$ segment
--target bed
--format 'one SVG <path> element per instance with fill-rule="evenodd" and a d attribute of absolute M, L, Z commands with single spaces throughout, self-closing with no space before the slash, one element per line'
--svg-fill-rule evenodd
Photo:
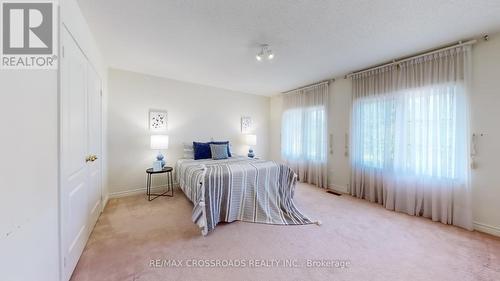
<path fill-rule="evenodd" d="M 200 228 L 203 236 L 214 230 L 218 222 L 226 222 L 241 221 L 270 224 L 291 225 L 300 225 L 314 223 L 298 210 L 293 201 L 294 191 L 296 184 L 296 175 L 289 167 L 275 162 L 243 157 L 232 157 L 222 160 L 202 159 L 204 160 L 180 159 L 176 165 L 176 177 L 180 187 L 187 197 L 194 205 L 192 213 L 192 219 Z"/>

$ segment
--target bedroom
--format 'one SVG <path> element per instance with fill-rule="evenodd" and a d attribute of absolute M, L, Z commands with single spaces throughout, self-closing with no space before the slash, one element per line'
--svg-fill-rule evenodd
<path fill-rule="evenodd" d="M 9 281 L 172 280 L 500 280 L 500 178 L 498 174 L 500 101 L 500 1 L 469 1 L 220 1 L 121 1 L 115 0 L 1 1 L 2 15 L 0 62 L 2 148 L 0 212 L 0 279 Z"/>

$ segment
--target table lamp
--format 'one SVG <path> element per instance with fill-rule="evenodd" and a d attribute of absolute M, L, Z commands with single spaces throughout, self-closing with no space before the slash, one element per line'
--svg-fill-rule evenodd
<path fill-rule="evenodd" d="M 252 134 L 248 134 L 247 136 L 246 134 L 246 144 L 249 145 L 249 151 L 247 156 L 250 158 L 256 157 L 255 156 L 252 146 L 255 146 L 257 143 L 257 139 L 256 135 Z"/>
<path fill-rule="evenodd" d="M 161 167 L 163 168 L 165 164 L 164 156 L 161 152 L 161 150 L 165 150 L 168 149 L 169 139 L 168 135 L 151 135 L 151 139 L 150 144 L 151 149 L 158 150 L 158 155 L 156 156 L 156 160 L 161 162 Z"/>

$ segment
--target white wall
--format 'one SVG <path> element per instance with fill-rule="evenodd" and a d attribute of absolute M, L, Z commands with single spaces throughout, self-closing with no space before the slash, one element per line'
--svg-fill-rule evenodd
<path fill-rule="evenodd" d="M 500 106 L 500 34 L 490 35 L 490 41 L 477 43 L 473 48 L 473 78 L 471 98 L 472 131 L 478 134 L 484 134 L 478 141 L 478 155 L 477 160 L 478 168 L 472 172 L 473 199 L 473 212 L 476 229 L 485 232 L 500 236 L 500 174 L 499 170 L 500 156 Z M 329 156 L 329 186 L 334 189 L 343 192 L 348 190 L 350 171 L 348 157 L 344 156 L 345 139 L 344 134 L 348 132 L 349 126 L 351 83 L 349 79 L 339 78 L 330 84 L 330 105 L 329 130 L 333 137 L 333 154 Z M 281 160 L 280 152 L 280 142 L 281 110 L 282 100 L 281 95 L 271 97 L 271 149 L 271 157 L 276 160 Z"/>
<path fill-rule="evenodd" d="M 0 167 L 0 279 L 8 281 L 52 281 L 59 280 L 59 230 L 58 217 L 59 213 L 58 190 L 58 109 L 58 74 L 56 70 L 0 70 L 0 126 L 3 130 L 0 137 L 0 154 L 2 158 Z M 61 21 L 65 21 L 71 26 L 75 36 L 82 42 L 91 59 L 105 75 L 105 67 L 101 63 L 96 46 L 92 39 L 75 0 L 61 1 Z"/>
<path fill-rule="evenodd" d="M 178 81 L 125 71 L 112 69 L 109 73 L 109 114 L 108 118 L 109 154 L 109 190 L 115 196 L 123 195 L 145 188 L 145 170 L 151 167 L 157 153 L 149 148 L 150 134 L 148 127 L 148 114 L 150 109 L 168 110 L 168 122 L 169 148 L 166 152 L 167 165 L 174 166 L 177 159 L 182 157 L 182 142 L 209 141 L 212 137 L 217 140 L 229 140 L 233 145 L 233 150 L 239 154 L 246 155 L 248 147 L 243 144 L 240 126 L 240 117 L 245 116 L 252 116 L 258 141 L 255 150 L 257 156 L 267 157 L 268 151 L 269 97 L 260 96 L 247 94 L 206 86 Z"/>
<path fill-rule="evenodd" d="M 330 84 L 330 97 L 329 132 L 333 139 L 332 145 L 333 149 L 333 153 L 329 155 L 329 178 L 328 176 L 329 187 L 335 190 L 342 192 L 347 193 L 349 189 L 349 183 L 350 173 L 348 151 L 349 139 L 348 141 L 349 130 L 350 110 L 351 100 L 350 96 L 351 90 L 351 81 L 343 78 L 339 78 Z"/>
<path fill-rule="evenodd" d="M 1 130 L 0 145 L 0 199 L 0 279 L 8 281 L 29 280 L 52 281 L 59 279 L 58 230 L 58 171 L 57 70 L 0 70 L 0 126 Z"/>
<path fill-rule="evenodd" d="M 500 124 L 500 34 L 495 34 L 490 37 L 490 41 L 484 42 L 480 42 L 473 47 L 473 77 L 471 101 L 472 125 L 472 131 L 477 134 L 484 134 L 484 136 L 478 138 L 478 154 L 477 161 L 478 167 L 472 172 L 474 214 L 475 228 L 487 232 L 500 236 Z"/>

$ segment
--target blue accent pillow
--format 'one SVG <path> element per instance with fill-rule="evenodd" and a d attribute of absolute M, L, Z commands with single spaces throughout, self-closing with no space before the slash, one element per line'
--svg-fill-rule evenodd
<path fill-rule="evenodd" d="M 194 142 L 193 141 L 194 158 L 195 160 L 206 159 L 210 159 L 212 158 L 210 146 L 210 143 Z"/>
<path fill-rule="evenodd" d="M 213 141 L 209 143 L 219 145 L 226 144 L 227 146 L 227 151 L 228 157 L 232 157 L 230 149 L 230 146 L 229 141 Z"/>
<path fill-rule="evenodd" d="M 212 159 L 216 160 L 227 159 L 228 157 L 228 153 L 227 144 L 210 144 Z"/>

